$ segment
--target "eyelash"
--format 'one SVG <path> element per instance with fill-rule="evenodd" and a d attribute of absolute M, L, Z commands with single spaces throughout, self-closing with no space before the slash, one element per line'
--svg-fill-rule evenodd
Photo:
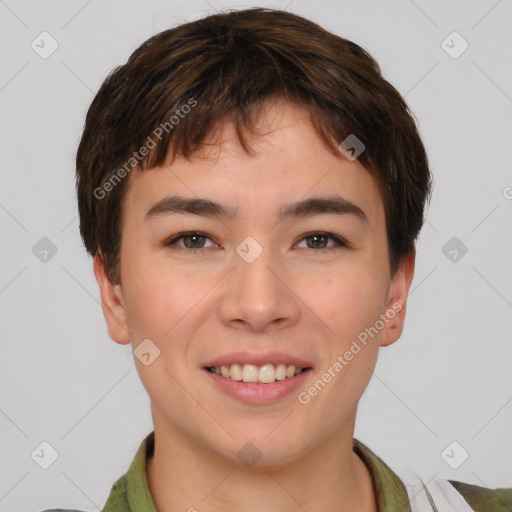
<path fill-rule="evenodd" d="M 178 251 L 195 254 L 207 248 L 184 248 L 176 245 L 178 241 L 191 236 L 198 236 L 214 241 L 205 233 L 197 231 L 189 231 L 180 233 L 163 242 L 164 247 L 173 247 Z M 321 253 L 328 253 L 332 250 L 343 248 L 349 248 L 349 244 L 343 239 L 329 232 L 315 231 L 304 234 L 299 241 L 299 243 L 308 238 L 316 235 L 329 238 L 335 242 L 335 245 L 325 248 L 312 248 L 309 250 L 314 250 Z"/>

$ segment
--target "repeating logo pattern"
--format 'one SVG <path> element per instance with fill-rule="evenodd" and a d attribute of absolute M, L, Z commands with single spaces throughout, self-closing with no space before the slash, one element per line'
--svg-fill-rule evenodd
<path fill-rule="evenodd" d="M 155 341 L 143 339 L 130 354 L 130 367 L 106 353 L 107 335 L 94 324 L 101 316 L 101 302 L 88 265 L 80 266 L 76 255 L 82 253 L 76 212 L 69 210 L 75 137 L 64 132 L 81 128 L 70 124 L 69 111 L 79 118 L 103 79 L 101 73 L 120 58 L 117 38 L 91 38 L 91 31 L 111 30 L 117 19 L 104 26 L 94 24 L 104 13 L 101 3 L 89 2 L 44 12 L 29 3 L 0 2 L 0 25 L 10 43 L 0 65 L 0 106 L 10 129 L 4 130 L 5 147 L 0 198 L 0 222 L 4 247 L 0 282 L 0 299 L 2 310 L 3 353 L 0 371 L 5 376 L 0 408 L 4 445 L 1 459 L 0 510 L 32 510 L 46 507 L 39 499 L 43 476 L 55 500 L 74 501 L 78 508 L 99 507 L 105 491 L 92 484 L 70 453 L 88 454 L 88 445 L 112 442 L 96 438 L 99 431 L 116 420 L 116 404 L 129 377 L 135 379 L 134 363 L 146 372 L 161 367 L 160 349 Z M 512 186 L 506 149 L 511 133 L 504 130 L 511 110 L 510 53 L 501 43 L 510 27 L 500 21 L 512 18 L 512 4 L 500 1 L 486 7 L 476 2 L 463 8 L 464 16 L 443 15 L 442 2 L 420 6 L 412 1 L 395 8 L 382 23 L 393 23 L 393 30 L 403 34 L 404 46 L 414 44 L 415 51 L 384 55 L 387 69 L 397 77 L 397 87 L 417 113 L 433 157 L 435 175 L 445 189 L 429 212 L 418 250 L 421 254 L 410 293 L 417 303 L 411 308 L 427 312 L 431 293 L 448 309 L 454 306 L 444 291 L 458 287 L 457 277 L 464 276 L 468 287 L 455 293 L 463 301 L 476 294 L 498 315 L 510 315 L 512 296 L 509 266 Z M 501 467 L 498 437 L 511 420 L 510 376 L 495 381 L 504 385 L 490 390 L 490 399 L 463 402 L 459 409 L 478 407 L 478 414 L 461 417 L 446 408 L 450 421 L 431 412 L 410 387 L 399 384 L 392 373 L 378 366 L 368 393 L 385 398 L 402 414 L 403 432 L 420 429 L 424 436 L 417 440 L 439 460 L 433 471 L 489 487 Z M 490 339 L 509 336 L 497 328 L 478 345 L 469 339 L 465 351 L 486 351 L 487 363 L 511 370 L 502 362 L 511 355 L 491 352 L 499 346 Z M 351 134 L 339 143 L 339 151 L 350 161 L 357 161 L 369 143 L 368 134 Z M 252 440 L 243 440 L 235 456 L 243 467 L 251 469 L 266 459 L 261 449 Z M 257 261 L 267 249 L 250 233 L 236 247 L 236 253 L 248 266 Z M 452 352 L 439 353 L 450 376 L 435 375 L 432 382 L 420 382 L 439 392 L 437 381 L 448 383 L 458 377 L 450 370 L 459 364 Z M 499 469 L 484 476 L 471 454 L 485 446 L 495 448 L 488 460 Z M 166 2 L 161 2 L 161 14 L 155 11 L 149 31 L 165 30 L 175 14 Z M 451 345 L 459 343 L 449 332 L 429 332 L 431 322 L 425 322 L 425 338 L 417 342 Z M 362 13 L 351 13 L 351 23 L 359 23 L 360 40 L 378 45 L 382 35 L 373 36 Z M 463 102 L 455 90 L 471 90 L 471 97 L 488 105 L 483 111 Z M 449 317 L 463 329 L 469 318 L 487 324 L 478 311 L 468 308 L 465 318 Z M 45 357 L 30 367 L 43 369 L 33 375 L 26 371 L 26 362 L 42 354 L 35 345 L 44 345 Z M 96 368 L 89 358 L 78 373 L 69 359 L 86 357 L 93 353 Z M 54 323 L 71 314 L 74 328 L 63 332 Z M 467 165 L 474 157 L 482 164 L 477 183 Z M 128 19 L 138 28 L 141 14 L 130 4 Z M 454 174 L 460 177 L 460 189 L 454 190 L 444 178 Z M 91 457 L 79 463 L 93 471 L 102 471 Z M 57 135 L 59 142 L 50 158 L 41 148 L 55 143 Z M 393 454 L 385 442 L 379 448 L 387 461 Z M 418 367 L 435 363 L 420 359 L 409 363 Z M 338 33 L 344 37 L 348 22 L 340 21 Z M 411 339 L 407 339 L 395 349 L 396 358 Z M 448 199 L 451 216 L 440 215 Z M 208 0 L 205 9 L 226 7 Z M 410 41 L 411 26 L 422 42 Z M 19 136 L 24 145 L 8 147 Z M 85 40 L 92 49 L 90 54 L 83 54 Z M 476 371 L 475 381 L 488 385 Z M 24 413 L 28 405 L 40 414 Z M 126 40 L 126 49 L 139 42 Z M 210 415 L 209 404 L 199 404 Z M 283 418 L 276 429 L 292 419 Z M 294 9 L 293 0 L 283 8 Z M 116 472 L 124 469 L 114 461 Z M 53 215 L 58 206 L 63 215 Z M 47 104 L 53 104 L 50 117 Z"/>

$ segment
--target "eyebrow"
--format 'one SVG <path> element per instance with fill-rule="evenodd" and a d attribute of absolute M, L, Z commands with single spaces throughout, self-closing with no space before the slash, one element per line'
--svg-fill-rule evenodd
<path fill-rule="evenodd" d="M 145 221 L 163 214 L 192 214 L 211 217 L 235 218 L 238 209 L 204 198 L 188 198 L 180 196 L 167 196 L 153 205 L 145 215 Z M 328 197 L 315 197 L 284 205 L 281 209 L 278 216 L 280 220 L 291 217 L 306 217 L 321 214 L 352 215 L 369 224 L 368 218 L 363 210 L 358 206 L 340 196 L 330 196 Z"/>

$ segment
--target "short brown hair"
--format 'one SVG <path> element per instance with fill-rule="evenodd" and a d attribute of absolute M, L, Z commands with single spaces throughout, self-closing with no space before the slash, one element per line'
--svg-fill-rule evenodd
<path fill-rule="evenodd" d="M 103 82 L 88 111 L 76 159 L 76 179 L 81 235 L 88 253 L 102 257 L 110 282 L 120 283 L 121 209 L 128 178 L 124 179 L 133 167 L 142 170 L 163 164 L 177 155 L 189 158 L 222 122 L 233 122 L 239 142 L 247 153 L 252 154 L 244 134 L 253 134 L 263 101 L 272 98 L 289 100 L 306 108 L 315 130 L 331 151 L 343 159 L 339 144 L 353 134 L 366 146 L 358 158 L 361 163 L 377 180 L 384 202 L 391 276 L 395 273 L 402 258 L 412 250 L 423 223 L 424 208 L 431 195 L 432 180 L 426 153 L 413 118 L 405 101 L 395 88 L 383 78 L 378 64 L 364 49 L 352 42 L 330 33 L 311 21 L 285 11 L 259 8 L 218 13 L 162 32 L 150 38 L 137 48 L 125 64 L 114 69 Z"/>

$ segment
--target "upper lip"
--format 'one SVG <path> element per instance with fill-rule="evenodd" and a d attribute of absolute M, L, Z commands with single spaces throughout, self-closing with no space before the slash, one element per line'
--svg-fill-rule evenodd
<path fill-rule="evenodd" d="M 292 355 L 279 352 L 253 353 L 245 352 L 235 352 L 233 353 L 227 354 L 205 362 L 202 366 L 205 368 L 214 367 L 229 366 L 234 363 L 243 364 L 249 364 L 257 366 L 262 366 L 269 363 L 278 364 L 293 365 L 297 368 L 312 368 L 312 363 L 303 359 L 296 357 Z"/>

